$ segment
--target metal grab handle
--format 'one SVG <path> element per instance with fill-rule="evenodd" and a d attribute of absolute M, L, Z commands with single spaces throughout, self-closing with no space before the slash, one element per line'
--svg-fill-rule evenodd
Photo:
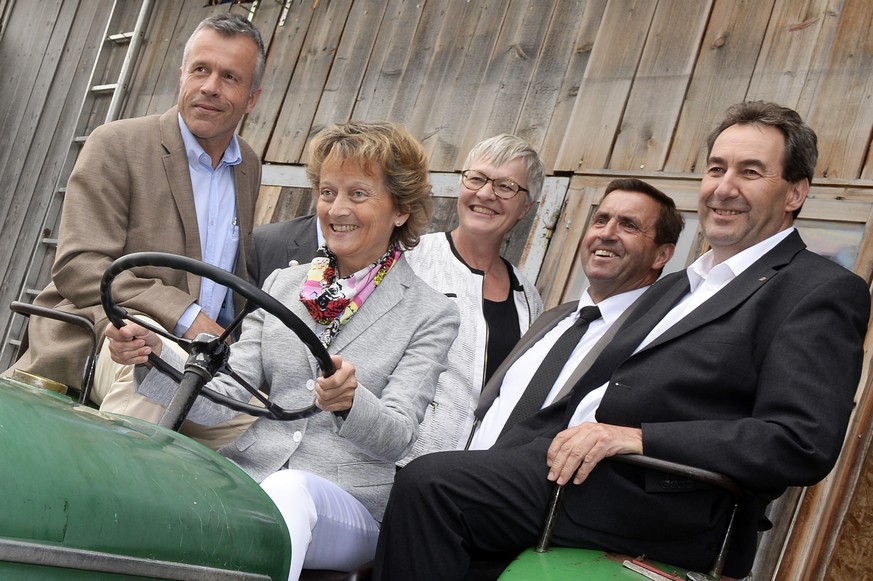
<path fill-rule="evenodd" d="M 652 469 L 693 480 L 726 490 L 734 497 L 725 533 L 718 551 L 708 575 L 693 573 L 691 579 L 720 579 L 724 568 L 737 515 L 741 490 L 736 481 L 720 473 L 637 454 L 611 456 L 607 459 L 647 469 Z M 539 544 L 535 547 L 534 552 L 541 553 L 548 551 L 563 498 L 564 486 L 555 484 L 547 511 L 544 527 Z"/>
<path fill-rule="evenodd" d="M 94 378 L 97 354 L 98 338 L 92 321 L 85 317 L 77 314 L 58 310 L 53 308 L 43 307 L 14 300 L 10 305 L 10 311 L 29 316 L 36 315 L 76 325 L 88 332 L 91 339 L 92 349 L 85 361 L 81 388 L 78 400 L 80 404 L 87 404 Z"/>
<path fill-rule="evenodd" d="M 564 486 L 560 485 L 556 483 L 551 494 L 549 506 L 547 513 L 545 525 L 539 542 L 534 551 L 538 553 L 543 553 L 548 551 L 551 540 L 557 520 L 559 510 L 562 503 L 564 491 Z"/>

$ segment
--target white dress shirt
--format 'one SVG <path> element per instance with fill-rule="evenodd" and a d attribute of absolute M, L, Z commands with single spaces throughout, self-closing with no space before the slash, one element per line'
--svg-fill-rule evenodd
<path fill-rule="evenodd" d="M 714 264 L 714 258 L 711 250 L 700 257 L 686 269 L 690 284 L 690 292 L 677 303 L 653 329 L 634 351 L 636 353 L 648 345 L 676 323 L 713 296 L 720 290 L 789 235 L 795 228 L 790 227 L 741 252 L 719 264 Z M 578 405 L 567 427 L 573 427 L 585 422 L 597 422 L 595 415 L 608 385 L 607 383 L 586 395 Z"/>
<path fill-rule="evenodd" d="M 528 385 L 540 364 L 559 338 L 576 320 L 582 307 L 595 305 L 586 289 L 581 295 L 577 309 L 562 320 L 524 353 L 519 358 L 508 370 L 500 387 L 498 396 L 486 413 L 470 444 L 469 449 L 486 449 L 491 447 L 501 432 L 510 414 Z M 591 322 L 585 334 L 575 348 L 546 398 L 543 407 L 551 403 L 577 367 L 592 348 L 622 314 L 648 287 L 622 293 L 606 299 L 597 304 L 601 312 L 601 318 Z"/>

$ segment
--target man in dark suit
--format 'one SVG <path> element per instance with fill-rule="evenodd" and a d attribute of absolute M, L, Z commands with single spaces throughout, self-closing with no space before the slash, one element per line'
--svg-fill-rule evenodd
<path fill-rule="evenodd" d="M 840 452 L 861 370 L 870 299 L 866 282 L 843 268 L 808 251 L 792 224 L 808 193 L 817 158 L 816 134 L 791 110 L 770 103 L 752 102 L 733 106 L 708 140 L 708 160 L 699 195 L 698 214 L 711 249 L 685 271 L 664 277 L 647 292 L 612 341 L 566 397 L 511 427 L 490 450 L 433 454 L 412 462 L 398 475 L 383 522 L 374 574 L 377 579 L 463 579 L 471 550 L 514 551 L 536 543 L 553 483 L 568 484 L 553 540 L 557 545 L 599 548 L 649 557 L 696 570 L 708 568 L 725 525 L 726 494 L 705 487 L 663 488 L 664 476 L 603 459 L 619 454 L 639 453 L 725 473 L 745 488 L 725 574 L 738 577 L 748 574 L 754 557 L 757 531 L 767 505 L 788 487 L 813 484 L 830 472 Z"/>
<path fill-rule="evenodd" d="M 311 214 L 284 221 L 255 227 L 247 261 L 249 276 L 252 283 L 261 287 L 268 276 L 275 270 L 297 264 L 311 262 L 320 244 L 321 237 L 316 216 Z"/>
<path fill-rule="evenodd" d="M 659 276 L 674 252 L 684 221 L 671 198 L 644 181 L 633 178 L 618 178 L 609 183 L 585 234 L 580 249 L 580 262 L 589 284 L 578 301 L 565 303 L 542 314 L 519 341 L 483 389 L 476 412 L 468 449 L 488 449 L 509 422 L 519 421 L 519 400 L 536 398 L 532 412 L 563 398 L 587 370 L 628 314 L 632 305 Z M 598 306 L 598 316 L 592 319 L 573 346 L 560 373 L 547 379 L 548 385 L 540 388 L 541 393 L 534 395 L 536 388 L 525 388 L 542 378 L 538 369 L 543 358 L 577 322 L 586 308 Z"/>

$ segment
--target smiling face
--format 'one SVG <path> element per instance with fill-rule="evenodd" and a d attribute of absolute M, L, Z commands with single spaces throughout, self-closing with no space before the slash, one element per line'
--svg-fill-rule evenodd
<path fill-rule="evenodd" d="M 661 205 L 652 198 L 642 193 L 619 190 L 613 190 L 601 201 L 583 238 L 581 250 L 582 266 L 590 285 L 589 290 L 592 299 L 597 302 L 614 295 L 651 284 L 658 278 L 660 271 L 673 255 L 675 244 L 655 244 L 656 227 Z"/>
<path fill-rule="evenodd" d="M 805 178 L 793 184 L 783 179 L 784 137 L 778 129 L 769 126 L 745 124 L 729 126 L 715 140 L 708 161 L 706 173 L 700 184 L 698 207 L 701 228 L 712 247 L 715 259 L 719 263 L 760 242 L 793 224 L 792 213 L 803 204 L 809 189 L 809 183 Z"/>
<path fill-rule="evenodd" d="M 492 181 L 476 191 L 467 188 L 462 182 L 460 186 L 457 208 L 460 229 L 470 234 L 489 237 L 501 240 L 525 215 L 532 205 L 525 192 L 519 191 L 513 198 L 506 200 L 498 197 L 493 193 Z M 528 188 L 527 171 L 525 163 L 522 159 L 516 159 L 508 163 L 498 166 L 479 160 L 473 161 L 468 169 L 477 171 L 490 178 L 510 178 L 523 188 Z"/>
<path fill-rule="evenodd" d="M 340 276 L 347 276 L 378 260 L 387 251 L 394 228 L 407 220 L 409 214 L 402 214 L 396 210 L 391 193 L 387 189 L 382 171 L 376 167 L 363 167 L 355 160 L 343 160 L 331 155 L 323 162 L 319 179 L 319 194 L 317 206 L 318 219 L 324 233 L 327 246 L 337 257 Z"/>
<path fill-rule="evenodd" d="M 243 35 L 225 36 L 210 28 L 203 28 L 190 40 L 185 61 L 180 71 L 180 89 L 178 101 L 179 110 L 185 123 L 212 159 L 214 166 L 219 161 L 243 115 L 250 112 L 258 100 L 261 90 L 251 91 L 254 72 L 257 66 L 258 48 L 253 39 Z"/>

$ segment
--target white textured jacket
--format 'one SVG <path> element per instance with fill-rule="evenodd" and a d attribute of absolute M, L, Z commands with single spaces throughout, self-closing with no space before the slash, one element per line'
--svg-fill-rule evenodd
<path fill-rule="evenodd" d="M 446 232 L 422 235 L 419 245 L 404 254 L 418 276 L 435 289 L 456 301 L 460 314 L 460 325 L 457 338 L 451 346 L 448 357 L 448 369 L 440 375 L 433 401 L 429 405 L 410 454 L 397 464 L 403 466 L 414 458 L 423 454 L 444 450 L 462 449 L 472 428 L 473 416 L 484 382 L 488 336 L 488 331 L 484 315 L 484 273 L 467 265 L 452 246 Z M 523 336 L 531 324 L 543 311 L 543 304 L 537 289 L 514 265 L 510 272 L 512 293 L 519 318 L 520 332 Z"/>

